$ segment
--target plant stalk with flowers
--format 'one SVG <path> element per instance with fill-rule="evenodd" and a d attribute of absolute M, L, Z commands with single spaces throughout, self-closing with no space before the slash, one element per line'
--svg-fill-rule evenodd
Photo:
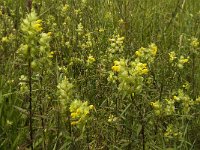
<path fill-rule="evenodd" d="M 20 47 L 17 52 L 19 59 L 20 59 L 24 60 L 27 64 L 27 68 L 28 72 L 27 75 L 28 79 L 24 82 L 28 82 L 29 94 L 29 121 L 30 139 L 31 149 L 33 149 L 34 142 L 34 137 L 33 118 L 34 114 L 33 109 L 34 111 L 33 105 L 35 102 L 33 103 L 34 92 L 33 91 L 36 86 L 36 83 L 32 83 L 34 82 L 33 78 L 38 78 L 39 75 L 39 79 L 40 83 L 39 86 L 39 90 L 42 90 L 41 91 L 39 95 L 41 96 L 37 98 L 39 100 L 40 104 L 40 115 L 43 115 L 44 111 L 44 106 L 42 101 L 40 97 L 44 94 L 45 94 L 43 90 L 44 89 L 43 84 L 43 77 L 47 75 L 48 75 L 49 70 L 45 69 L 50 66 L 51 66 L 51 56 L 49 43 L 50 41 L 50 33 L 46 33 L 42 32 L 42 20 L 38 19 L 38 17 L 34 10 L 32 12 L 28 14 L 26 18 L 22 21 L 21 25 L 21 29 L 23 34 L 24 43 L 20 45 Z M 44 120 L 45 119 L 41 118 L 41 122 L 43 130 L 43 148 L 46 149 L 46 145 L 45 140 L 46 142 L 45 133 L 45 125 Z"/>

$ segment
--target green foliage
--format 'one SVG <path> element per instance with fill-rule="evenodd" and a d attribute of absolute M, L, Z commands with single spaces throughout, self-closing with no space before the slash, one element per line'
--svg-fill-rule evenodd
<path fill-rule="evenodd" d="M 124 149 L 148 150 L 176 149 L 181 150 L 200 149 L 199 141 L 200 109 L 200 69 L 199 65 L 200 49 L 200 3 L 196 0 L 98 0 L 69 0 L 65 1 L 51 0 L 19 0 L 15 1 L 5 0 L 0 2 L 0 129 L 0 149 L 4 150 L 11 149 L 45 149 L 61 150 L 70 149 L 78 150 L 87 149 Z"/>

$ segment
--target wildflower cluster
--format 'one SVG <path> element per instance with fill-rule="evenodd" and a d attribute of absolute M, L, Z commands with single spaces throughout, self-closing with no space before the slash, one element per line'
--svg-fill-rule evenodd
<path fill-rule="evenodd" d="M 96 61 L 94 57 L 91 55 L 89 55 L 87 61 L 88 66 L 89 65 L 94 63 Z"/>
<path fill-rule="evenodd" d="M 28 79 L 27 76 L 23 75 L 21 75 L 19 79 L 20 92 L 22 92 L 23 93 L 28 91 L 28 87 L 27 83 Z"/>
<path fill-rule="evenodd" d="M 115 115 L 110 114 L 108 120 L 108 122 L 113 123 L 117 121 L 118 119 L 118 117 L 114 116 Z"/>
<path fill-rule="evenodd" d="M 157 116 L 166 115 L 166 116 L 173 115 L 175 112 L 175 103 L 173 99 L 169 99 L 165 98 L 163 102 L 156 100 L 158 101 L 152 102 L 150 103 L 152 107 L 154 110 L 155 115 Z"/>
<path fill-rule="evenodd" d="M 4 43 L 10 43 L 8 44 L 12 43 L 13 40 L 15 40 L 15 37 L 12 33 L 6 36 L 2 37 L 1 42 Z"/>
<path fill-rule="evenodd" d="M 187 119 L 191 120 L 192 116 L 192 112 L 199 106 L 200 102 L 199 98 L 198 98 L 195 100 L 191 99 L 185 92 L 185 90 L 181 89 L 180 89 L 173 93 L 173 95 L 169 97 L 171 98 L 166 98 L 163 100 L 158 100 L 150 103 L 151 107 L 152 106 L 155 116 L 159 118 L 165 118 L 165 123 L 167 127 L 168 128 L 164 129 L 164 137 L 165 137 L 167 141 L 175 139 L 180 140 L 183 138 L 183 133 L 185 129 L 181 128 L 181 124 L 183 123 L 178 121 L 181 120 Z M 187 85 L 182 86 L 186 89 L 187 87 L 188 89 L 188 85 Z"/>
<path fill-rule="evenodd" d="M 154 44 L 152 44 L 148 47 L 150 48 L 141 48 L 137 51 L 136 52 L 136 56 L 135 60 L 129 62 L 129 61 L 124 59 L 120 59 L 120 61 L 114 61 L 114 65 L 112 67 L 112 72 L 110 72 L 109 78 L 107 79 L 115 84 L 117 79 L 119 81 L 118 90 L 127 92 L 132 94 L 136 93 L 140 93 L 142 90 L 144 78 L 144 76 L 148 74 L 149 71 L 147 63 L 152 63 L 157 52 L 157 46 Z"/>
<path fill-rule="evenodd" d="M 80 35 L 82 34 L 84 30 L 83 31 L 84 28 L 81 22 L 80 22 L 77 27 L 76 32 L 77 30 L 79 36 Z"/>
<path fill-rule="evenodd" d="M 190 112 L 195 103 L 194 104 L 194 100 L 192 100 L 187 94 L 186 95 L 182 89 L 179 89 L 176 95 L 173 96 L 173 100 L 177 103 L 175 104 L 179 104 L 179 106 L 176 111 L 178 112 L 176 113 L 180 113 L 185 115 L 189 115 Z"/>
<path fill-rule="evenodd" d="M 192 37 L 194 38 L 191 39 L 191 43 L 190 44 L 193 48 L 197 48 L 198 47 L 200 43 L 197 38 Z"/>
<path fill-rule="evenodd" d="M 71 125 L 78 125 L 86 123 L 89 115 L 90 111 L 94 109 L 94 106 L 92 105 L 88 105 L 88 102 L 87 101 L 83 102 L 80 100 L 74 100 L 70 105 L 70 109 L 69 107 L 71 114 Z"/>
<path fill-rule="evenodd" d="M 119 33 L 118 35 L 114 35 L 112 39 L 111 37 L 109 40 L 110 42 L 110 46 L 108 50 L 110 53 L 119 53 L 123 52 L 124 46 L 123 47 L 124 37 L 120 37 Z"/>
<path fill-rule="evenodd" d="M 151 44 L 150 44 L 148 48 L 141 47 L 140 49 L 135 52 L 135 54 L 140 61 L 143 62 L 153 62 L 155 57 L 157 53 L 157 46 L 153 43 Z"/>
<path fill-rule="evenodd" d="M 28 15 L 26 19 L 24 19 L 22 24 L 21 27 L 22 31 L 28 35 L 31 36 L 37 35 L 37 33 L 42 31 L 43 27 L 42 29 L 42 20 L 38 19 L 38 18 L 35 12 L 34 11 Z"/>
<path fill-rule="evenodd" d="M 200 46 L 200 42 L 198 38 L 193 37 L 189 40 L 190 42 L 191 52 L 195 54 L 199 54 L 200 47 L 198 46 Z"/>
<path fill-rule="evenodd" d="M 175 51 L 171 51 L 173 52 L 169 52 L 169 62 L 174 66 L 180 69 L 183 69 L 184 65 L 189 62 L 189 56 L 187 57 L 182 56 L 182 54 L 178 59 L 178 55 L 177 57 Z"/>
<path fill-rule="evenodd" d="M 70 6 L 67 4 L 65 4 L 61 9 L 61 15 L 64 16 L 66 15 L 67 11 L 68 11 Z"/>
<path fill-rule="evenodd" d="M 150 103 L 154 110 L 155 115 L 159 116 L 161 113 L 162 109 L 162 105 L 160 101 L 158 100 L 154 102 L 152 102 Z"/>
<path fill-rule="evenodd" d="M 175 95 L 171 98 L 167 98 L 163 100 L 165 101 L 158 101 L 152 102 L 150 103 L 154 111 L 155 115 L 160 116 L 168 116 L 178 114 L 183 115 L 187 115 L 189 114 L 191 109 L 195 103 L 194 102 L 187 94 L 186 95 L 182 89 L 179 89 Z"/>
<path fill-rule="evenodd" d="M 180 139 L 182 138 L 182 132 L 172 124 L 169 124 L 167 127 L 166 132 L 165 130 L 164 136 L 167 140 L 175 138 Z"/>
<path fill-rule="evenodd" d="M 78 48 L 79 46 L 82 50 L 86 50 L 91 48 L 92 46 L 92 37 L 91 33 L 85 33 L 87 34 L 83 34 L 81 37 L 81 40 L 78 41 Z M 78 33 L 81 31 L 77 31 Z"/>

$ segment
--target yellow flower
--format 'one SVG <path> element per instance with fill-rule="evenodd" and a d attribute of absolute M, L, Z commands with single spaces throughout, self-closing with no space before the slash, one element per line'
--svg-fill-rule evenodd
<path fill-rule="evenodd" d="M 178 61 L 178 64 L 177 65 L 179 69 L 182 69 L 184 64 L 188 62 L 189 61 L 189 57 L 185 58 L 182 56 L 181 55 Z"/>
<path fill-rule="evenodd" d="M 96 61 L 94 57 L 91 55 L 89 55 L 87 61 L 87 63 L 91 64 Z"/>
<path fill-rule="evenodd" d="M 33 28 L 38 32 L 39 32 L 43 29 L 40 23 L 37 23 L 33 25 Z"/>
<path fill-rule="evenodd" d="M 169 58 L 170 56 L 169 61 L 172 62 L 177 58 L 175 52 L 173 51 L 169 53 Z"/>
<path fill-rule="evenodd" d="M 189 57 L 185 58 L 182 56 L 180 56 L 179 62 L 180 64 L 184 64 L 188 62 L 189 61 Z"/>
<path fill-rule="evenodd" d="M 71 113 L 71 117 L 74 118 L 76 118 L 78 115 L 78 113 Z"/>
<path fill-rule="evenodd" d="M 94 106 L 93 105 L 89 105 L 89 109 L 92 110 L 94 109 Z"/>
<path fill-rule="evenodd" d="M 41 24 L 43 22 L 41 21 L 43 20 L 40 19 L 36 20 L 37 25 L 38 24 Z"/>
<path fill-rule="evenodd" d="M 177 58 L 176 55 L 177 54 L 173 51 L 169 53 L 169 61 L 172 62 Z"/>
<path fill-rule="evenodd" d="M 81 121 L 73 121 L 72 120 L 71 125 L 76 125 Z"/>
<path fill-rule="evenodd" d="M 55 51 L 51 51 L 48 55 L 49 58 L 53 58 L 54 52 Z"/>
<path fill-rule="evenodd" d="M 116 72 L 119 72 L 120 70 L 120 66 L 118 66 L 114 65 L 113 67 L 112 65 L 112 70 Z"/>
<path fill-rule="evenodd" d="M 88 103 L 87 101 L 83 102 L 79 100 L 74 100 L 70 105 L 70 109 L 72 121 L 71 123 L 72 125 L 76 125 L 80 123 L 85 123 L 83 122 L 87 121 L 87 116 L 89 115 L 91 108 L 92 110 L 94 106 L 93 105 L 89 105 L 88 107 Z"/>
<path fill-rule="evenodd" d="M 63 12 L 65 12 L 69 9 L 69 5 L 65 4 L 62 9 Z"/>
<path fill-rule="evenodd" d="M 154 101 L 156 102 L 152 102 L 150 103 L 153 108 L 156 109 L 161 109 L 161 105 L 162 106 L 160 102 L 161 101 Z"/>
<path fill-rule="evenodd" d="M 50 36 L 52 35 L 52 32 L 48 32 L 47 35 Z"/>
<path fill-rule="evenodd" d="M 142 69 L 141 74 L 146 74 L 150 71 L 148 69 Z"/>
<path fill-rule="evenodd" d="M 108 122 L 116 122 L 118 118 L 113 115 L 109 115 Z"/>
<path fill-rule="evenodd" d="M 141 75 L 146 74 L 148 73 L 147 64 L 145 63 L 138 63 L 136 67 L 136 71 Z"/>
<path fill-rule="evenodd" d="M 9 41 L 8 38 L 9 37 L 3 37 L 2 40 L 3 43 L 7 43 Z"/>
<path fill-rule="evenodd" d="M 137 51 L 136 50 L 135 55 L 139 57 L 143 55 L 142 54 L 140 51 Z"/>
<path fill-rule="evenodd" d="M 82 112 L 81 108 L 79 108 L 76 110 L 77 114 L 80 114 Z"/>

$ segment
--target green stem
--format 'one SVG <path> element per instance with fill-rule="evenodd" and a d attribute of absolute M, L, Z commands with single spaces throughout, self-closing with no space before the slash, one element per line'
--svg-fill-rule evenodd
<path fill-rule="evenodd" d="M 192 57 L 192 98 L 195 99 L 195 55 L 193 52 Z"/>
<path fill-rule="evenodd" d="M 32 62 L 31 57 L 31 50 L 29 47 L 28 54 L 29 54 L 28 57 L 29 55 L 28 62 L 28 70 L 29 84 L 28 82 L 29 86 L 29 122 L 30 136 L 30 140 L 31 150 L 33 150 L 33 128 L 32 123 L 33 125 L 32 119 L 33 115 L 32 108 L 32 75 L 31 60 Z"/>

